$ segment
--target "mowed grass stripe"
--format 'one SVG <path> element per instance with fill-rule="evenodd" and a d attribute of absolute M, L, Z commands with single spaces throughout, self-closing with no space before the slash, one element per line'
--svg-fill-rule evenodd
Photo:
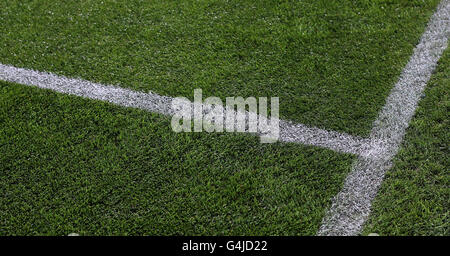
<path fill-rule="evenodd" d="M 171 131 L 169 118 L 137 109 L 124 108 L 105 103 L 15 84 L 0 82 L 0 214 L 0 235 L 64 235 L 75 232 L 85 235 L 141 234 L 228 235 L 313 235 L 317 230 L 331 197 L 337 193 L 350 167 L 353 156 L 319 148 L 290 144 L 260 144 L 258 137 L 234 134 L 185 133 L 175 134 Z"/>
<path fill-rule="evenodd" d="M 280 97 L 281 118 L 315 127 L 363 136 L 369 135 L 371 126 L 418 40 L 438 0 L 390 1 L 359 0 L 355 1 L 305 0 L 300 1 L 246 0 L 216 1 L 207 0 L 165 1 L 111 0 L 101 1 L 29 1 L 9 0 L 0 2 L 0 63 L 50 72 L 106 84 L 114 84 L 145 92 L 152 91 L 161 95 L 193 97 L 193 88 L 202 88 L 205 96 L 231 97 L 235 96 Z"/>

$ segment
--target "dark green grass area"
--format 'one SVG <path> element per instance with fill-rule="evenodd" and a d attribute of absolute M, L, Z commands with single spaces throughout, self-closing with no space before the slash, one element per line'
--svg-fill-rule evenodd
<path fill-rule="evenodd" d="M 233 97 L 238 96 L 279 96 L 281 117 L 310 125 L 366 136 L 386 97 L 412 52 L 438 0 L 345 0 L 261 1 L 245 0 L 213 1 L 209 0 L 155 1 L 120 0 L 116 1 L 42 1 L 7 0 L 0 2 L 0 63 L 47 71 L 146 91 L 150 90 L 164 95 L 193 97 L 193 88 L 202 88 L 205 96 Z"/>
<path fill-rule="evenodd" d="M 65 235 L 74 231 L 84 235 L 103 234 L 153 234 L 216 235 L 220 234 L 249 235 L 282 235 L 315 234 L 332 196 L 336 194 L 350 168 L 353 156 L 333 152 L 328 150 L 292 144 L 260 144 L 258 137 L 240 134 L 176 133 L 171 131 L 169 118 L 139 110 L 123 108 L 100 102 L 55 93 L 45 90 L 0 82 L 0 200 L 0 235 L 7 235 Z"/>
<path fill-rule="evenodd" d="M 441 59 L 437 70 L 429 84 L 424 98 L 420 103 L 415 117 L 412 121 L 401 149 L 396 158 L 394 167 L 388 173 L 377 198 L 374 202 L 373 211 L 364 233 L 376 232 L 382 235 L 450 235 L 450 153 L 449 149 L 450 135 L 449 117 L 450 109 L 450 102 L 448 94 L 450 90 L 450 50 L 447 50 Z"/>

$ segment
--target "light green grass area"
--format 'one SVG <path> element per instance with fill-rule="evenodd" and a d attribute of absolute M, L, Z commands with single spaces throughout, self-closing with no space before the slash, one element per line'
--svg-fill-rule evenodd
<path fill-rule="evenodd" d="M 394 166 L 387 174 L 384 182 L 377 198 L 374 202 L 373 211 L 364 233 L 376 232 L 382 235 L 450 235 L 450 168 L 449 154 L 450 128 L 449 124 L 450 102 L 448 93 L 450 92 L 450 50 L 447 50 L 441 59 L 438 67 L 427 87 L 424 99 L 420 103 L 415 117 L 411 123 L 401 149 L 395 160 Z"/>
<path fill-rule="evenodd" d="M 59 94 L 45 90 L 0 82 L 0 219 L 0 235 L 63 235 L 74 232 L 84 235 L 126 234 L 241 235 L 314 235 L 330 202 L 330 198 L 338 192 L 354 157 L 322 149 L 292 144 L 260 144 L 258 137 L 240 134 L 175 133 L 171 130 L 169 118 L 139 110 L 119 107 L 110 104 Z"/>
<path fill-rule="evenodd" d="M 281 117 L 314 126 L 366 136 L 386 97 L 412 52 L 438 0 L 344 0 L 262 1 L 244 0 L 214 1 L 210 0 L 156 1 L 119 0 L 89 1 L 39 1 L 8 0 L 0 2 L 0 63 L 52 72 L 105 83 L 110 83 L 145 91 L 150 90 L 164 95 L 193 97 L 193 88 L 202 88 L 205 96 L 233 97 L 238 96 L 279 96 Z"/>

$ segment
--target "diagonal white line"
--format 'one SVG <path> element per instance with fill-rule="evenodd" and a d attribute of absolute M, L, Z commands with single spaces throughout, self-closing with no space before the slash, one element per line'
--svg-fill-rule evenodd
<path fill-rule="evenodd" d="M 446 48 L 448 39 L 450 35 L 450 0 L 443 0 L 430 20 L 425 32 L 396 84 L 392 90 L 372 129 L 370 137 L 372 146 L 366 155 L 370 157 L 360 156 L 355 162 L 351 172 L 344 183 L 344 187 L 333 200 L 332 205 L 323 220 L 318 235 L 357 235 L 362 229 L 363 225 L 370 213 L 371 203 L 376 195 L 385 173 L 392 165 L 392 159 L 396 154 L 425 87 L 431 76 L 441 55 Z"/>
<path fill-rule="evenodd" d="M 121 106 L 137 108 L 169 116 L 175 114 L 171 107 L 173 98 L 152 93 L 144 93 L 118 87 L 96 83 L 80 79 L 69 78 L 45 72 L 37 71 L 0 64 L 0 80 L 52 90 L 58 92 L 97 100 L 106 101 Z M 331 149 L 335 151 L 360 155 L 367 155 L 370 140 L 346 134 L 309 127 L 301 124 L 297 124 L 287 121 L 280 121 L 280 141 L 298 143 L 317 146 Z"/>
<path fill-rule="evenodd" d="M 313 127 L 308 127 L 302 124 L 297 124 L 287 121 L 282 120 L 280 123 L 280 141 L 287 142 L 292 142 L 322 147 L 334 150 L 335 151 L 355 154 L 361 156 L 370 157 L 371 140 L 368 138 L 363 138 L 354 136 L 347 134 L 334 131 L 328 131 Z"/>
<path fill-rule="evenodd" d="M 280 140 L 284 142 L 291 142 L 322 147 L 341 152 L 355 154 L 359 156 L 345 182 L 343 189 L 333 200 L 333 204 L 324 218 L 318 234 L 323 235 L 354 235 L 359 233 L 370 212 L 371 202 L 375 196 L 386 171 L 392 166 L 391 160 L 396 153 L 422 93 L 436 65 L 439 58 L 446 47 L 449 34 L 449 0 L 443 0 L 429 23 L 428 27 L 414 53 L 393 90 L 375 123 L 369 138 L 362 138 L 346 134 L 293 123 L 288 121 L 280 121 Z M 0 64 L 0 80 L 48 89 L 62 93 L 109 102 L 121 106 L 137 108 L 166 115 L 173 115 L 171 104 L 173 98 L 152 93 L 143 93 L 109 85 L 100 84 L 78 79 L 68 78 L 63 76 Z"/>

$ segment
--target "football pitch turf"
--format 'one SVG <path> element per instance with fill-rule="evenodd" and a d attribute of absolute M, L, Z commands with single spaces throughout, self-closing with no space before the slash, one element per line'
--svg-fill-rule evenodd
<path fill-rule="evenodd" d="M 194 88 L 202 88 L 204 96 L 280 97 L 280 117 L 313 126 L 360 135 L 367 135 L 392 86 L 411 55 L 438 0 L 418 1 L 376 1 L 370 0 L 348 1 L 311 0 L 305 1 L 191 1 L 1 1 L 0 63 L 55 73 L 107 84 L 115 84 L 143 91 L 151 91 L 164 95 L 193 97 Z"/>
<path fill-rule="evenodd" d="M 439 1 L 368 1 L 359 1 L 18 1 L 0 2 L 0 64 L 37 70 L 163 95 L 192 97 L 194 88 L 202 88 L 205 96 L 280 97 L 280 118 L 332 131 L 344 132 L 357 137 L 368 135 L 391 90 L 409 59 Z M 173 133 L 168 116 L 7 82 L 0 82 L 0 188 L 3 196 L 0 200 L 0 234 L 21 235 L 63 235 L 73 232 L 87 235 L 151 234 L 156 235 L 316 235 L 334 196 L 339 192 L 357 156 L 318 147 L 289 143 L 260 144 L 259 138 L 242 134 L 218 133 Z M 400 150 L 374 203 L 372 213 L 362 234 L 376 232 L 386 235 L 449 235 L 448 124 L 449 55 L 448 50 L 441 59 Z"/>
<path fill-rule="evenodd" d="M 427 86 L 424 97 L 419 106 L 416 116 L 411 123 L 402 148 L 395 159 L 393 169 L 387 173 L 384 184 L 379 192 L 379 196 L 374 203 L 372 215 L 367 224 L 364 233 L 376 232 L 381 234 L 400 235 L 450 235 L 449 215 L 450 201 L 449 150 L 448 145 L 449 139 L 449 112 L 450 102 L 448 96 L 450 89 L 450 52 L 448 49 L 442 57 L 436 72 Z"/>

